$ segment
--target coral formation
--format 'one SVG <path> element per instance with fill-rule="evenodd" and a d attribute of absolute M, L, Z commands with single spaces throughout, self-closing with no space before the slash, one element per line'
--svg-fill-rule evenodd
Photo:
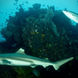
<path fill-rule="evenodd" d="M 0 44 L 1 50 L 2 53 L 4 51 L 8 52 L 8 50 L 13 52 L 19 48 L 20 47 L 24 48 L 26 53 L 31 55 L 43 58 L 48 58 L 52 61 L 54 61 L 62 59 L 73 56 L 73 55 L 77 55 L 78 53 L 76 52 L 78 43 L 77 38 L 78 40 L 77 32 L 77 28 L 78 30 L 77 26 L 75 27 L 71 24 L 70 20 L 62 13 L 63 12 L 59 10 L 55 10 L 54 7 L 50 7 L 42 9 L 40 4 L 34 4 L 32 8 L 31 6 L 28 11 L 24 11 L 24 9 L 20 6 L 19 12 L 18 13 L 17 11 L 15 16 L 10 16 L 8 22 L 7 27 L 3 29 L 2 30 L 1 32 L 4 37 L 5 39 L 6 37 L 6 42 L 2 43 L 0 43 L 1 45 Z M 8 46 L 5 45 L 9 44 L 8 45 Z M 8 49 L 11 48 L 11 50 Z M 72 48 L 73 47 L 75 48 Z"/>

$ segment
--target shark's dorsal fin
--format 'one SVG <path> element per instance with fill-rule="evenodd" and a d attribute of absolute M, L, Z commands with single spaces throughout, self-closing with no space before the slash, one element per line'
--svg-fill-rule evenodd
<path fill-rule="evenodd" d="M 16 53 L 23 54 L 25 54 L 24 49 L 20 48 Z"/>

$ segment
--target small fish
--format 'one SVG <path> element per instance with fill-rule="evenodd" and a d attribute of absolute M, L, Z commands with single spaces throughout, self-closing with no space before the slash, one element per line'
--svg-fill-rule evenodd
<path fill-rule="evenodd" d="M 50 65 L 51 66 L 53 66 L 55 70 L 58 70 L 60 67 L 61 66 L 66 63 L 72 60 L 73 60 L 74 57 L 72 57 L 62 60 L 54 62 L 51 62 L 47 60 L 42 59 L 35 57 L 27 55 L 24 53 L 24 49 L 20 48 L 16 53 L 10 53 L 4 54 L 0 54 L 0 65 L 4 65 L 17 66 L 29 66 L 33 68 L 39 65 L 43 66 L 45 68 Z"/>
<path fill-rule="evenodd" d="M 78 23 L 78 14 L 74 13 L 75 12 L 67 11 L 63 10 L 62 12 L 70 19 L 77 23 Z"/>

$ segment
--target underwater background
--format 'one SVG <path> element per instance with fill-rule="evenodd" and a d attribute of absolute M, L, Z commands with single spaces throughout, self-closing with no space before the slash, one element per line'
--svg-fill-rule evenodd
<path fill-rule="evenodd" d="M 74 76 L 74 78 L 78 77 L 77 75 L 78 71 L 78 49 L 78 23 L 75 22 L 71 20 L 62 12 L 63 10 L 70 11 L 74 13 L 78 14 L 78 0 L 5 0 L 0 0 L 0 53 L 15 53 L 19 48 L 23 48 L 24 49 L 26 54 L 44 59 L 48 59 L 53 62 L 71 57 L 75 57 L 75 59 L 68 63 L 64 65 L 57 71 L 56 71 L 50 66 L 46 68 L 44 68 L 41 66 L 35 68 L 37 73 L 36 73 L 37 75 L 36 76 L 33 72 L 34 69 L 33 68 L 24 66 L 24 67 L 19 66 L 19 67 L 6 66 L 2 65 L 0 67 L 0 78 L 43 78 L 47 77 L 47 78 L 51 76 L 52 77 L 71 78 Z M 78 16 L 77 17 L 78 19 Z"/>

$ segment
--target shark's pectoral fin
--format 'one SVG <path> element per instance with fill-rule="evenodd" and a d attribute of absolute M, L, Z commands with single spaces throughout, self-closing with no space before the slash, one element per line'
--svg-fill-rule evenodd
<path fill-rule="evenodd" d="M 34 68 L 38 65 L 33 64 L 31 64 L 30 67 Z"/>

